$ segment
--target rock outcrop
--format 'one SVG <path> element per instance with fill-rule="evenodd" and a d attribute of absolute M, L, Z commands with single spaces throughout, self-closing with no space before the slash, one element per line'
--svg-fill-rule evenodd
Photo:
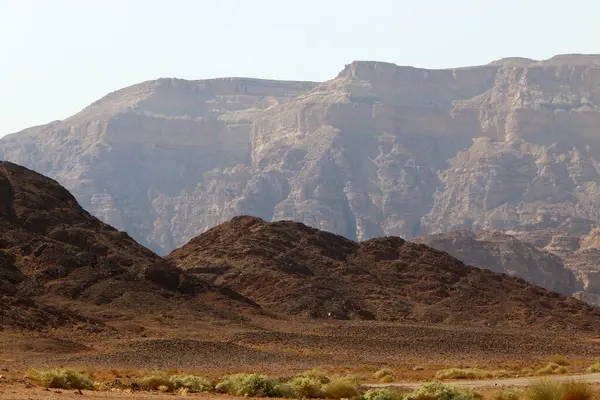
<path fill-rule="evenodd" d="M 359 240 L 393 234 L 407 238 L 461 229 L 476 231 L 527 226 L 545 219 L 564 220 L 572 217 L 597 222 L 600 210 L 600 136 L 600 55 L 563 55 L 544 61 L 505 59 L 483 66 L 442 70 L 429 70 L 377 62 L 355 62 L 347 65 L 337 77 L 324 83 L 282 82 L 241 79 L 194 81 L 163 79 L 138 85 L 112 93 L 71 118 L 10 135 L 0 140 L 0 155 L 54 178 L 70 189 L 86 209 L 159 253 L 166 253 L 200 233 L 236 215 L 249 214 L 268 220 L 290 219 Z"/>

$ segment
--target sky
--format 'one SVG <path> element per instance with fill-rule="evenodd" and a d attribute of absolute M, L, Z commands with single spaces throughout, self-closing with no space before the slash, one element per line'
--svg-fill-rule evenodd
<path fill-rule="evenodd" d="M 355 60 L 374 60 L 427 68 L 444 68 L 484 64 L 503 57 L 514 56 L 542 59 L 565 53 L 600 53 L 600 0 L 590 0 L 213 0 L 0 0 L 0 136 L 33 126 L 68 117 L 109 92 L 143 81 L 163 77 L 202 79 L 228 76 L 323 81 L 334 77 L 349 63 Z"/>

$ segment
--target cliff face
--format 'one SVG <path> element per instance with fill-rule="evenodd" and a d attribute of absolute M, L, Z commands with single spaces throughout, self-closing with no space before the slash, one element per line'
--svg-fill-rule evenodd
<path fill-rule="evenodd" d="M 320 84 L 236 79 L 201 81 L 161 80 L 144 83 L 113 93 L 69 119 L 1 138 L 0 151 L 7 160 L 18 162 L 56 179 L 70 189 L 87 210 L 163 254 L 234 215 L 249 214 L 268 220 L 290 219 L 359 240 L 386 235 L 412 237 L 459 229 L 504 229 L 537 223 L 541 219 L 583 218 L 596 222 L 600 203 L 598 163 L 600 152 L 600 56 L 569 55 L 539 62 L 525 59 L 503 59 L 485 66 L 447 70 L 428 70 L 376 62 L 353 62 L 334 79 Z"/>

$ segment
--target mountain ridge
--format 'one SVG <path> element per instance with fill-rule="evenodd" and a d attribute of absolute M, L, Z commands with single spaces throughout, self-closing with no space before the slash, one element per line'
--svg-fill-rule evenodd
<path fill-rule="evenodd" d="M 239 86 L 221 93 L 188 81 L 168 79 L 157 81 L 149 100 L 144 96 L 138 108 L 128 108 L 138 97 L 109 103 L 106 110 L 124 110 L 111 117 L 95 111 L 79 117 L 0 139 L 0 153 L 4 159 L 18 162 L 57 179 L 72 191 L 85 208 L 106 222 L 128 232 L 138 240 L 162 255 L 202 232 L 236 215 L 249 214 L 270 220 L 293 219 L 355 239 L 394 235 L 408 238 L 458 229 L 484 230 L 526 225 L 545 215 L 555 218 L 580 217 L 596 221 L 600 179 L 597 170 L 600 148 L 593 133 L 600 124 L 600 99 L 598 55 L 564 55 L 522 67 L 511 65 L 511 59 L 491 65 L 452 69 L 430 70 L 377 62 L 352 62 L 335 78 L 326 82 L 286 84 L 271 80 L 265 92 L 249 93 Z M 209 82 L 231 83 L 227 79 Z"/>

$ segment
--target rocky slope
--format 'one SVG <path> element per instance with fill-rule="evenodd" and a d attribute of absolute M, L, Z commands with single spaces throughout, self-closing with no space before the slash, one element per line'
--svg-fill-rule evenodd
<path fill-rule="evenodd" d="M 540 286 L 579 298 L 596 305 L 600 305 L 600 229 L 596 228 L 596 221 L 577 217 L 551 218 L 546 216 L 540 218 L 534 223 L 501 230 L 488 230 L 475 233 L 467 231 L 454 231 L 411 239 L 418 243 L 423 243 L 449 253 L 462 261 L 478 267 L 521 277 Z"/>
<path fill-rule="evenodd" d="M 454 231 L 413 239 L 417 243 L 422 243 L 439 250 L 447 252 L 467 264 L 522 278 L 539 286 L 567 295 L 571 295 L 583 289 L 583 285 L 576 277 L 573 271 L 565 266 L 561 257 L 538 248 L 531 244 L 519 240 L 515 237 L 500 231 L 484 231 L 477 233 L 466 231 Z"/>
<path fill-rule="evenodd" d="M 209 230 L 173 252 L 167 258 L 191 274 L 239 292 L 255 301 L 263 307 L 289 316 L 302 315 L 314 318 L 396 320 L 414 323 L 431 323 L 455 326 L 548 327 L 575 329 L 593 329 L 599 325 L 600 310 L 575 299 L 532 285 L 521 279 L 468 266 L 449 255 L 424 245 L 407 242 L 397 237 L 377 238 L 359 243 L 291 221 L 267 222 L 255 217 L 242 216 Z"/>
<path fill-rule="evenodd" d="M 478 230 L 511 228 L 534 224 L 540 219 L 582 218 L 596 222 L 600 208 L 600 141 L 600 55 L 562 55 L 545 61 L 511 58 L 476 67 L 441 70 L 429 70 L 377 62 L 355 62 L 346 66 L 336 78 L 320 84 L 237 79 L 190 81 L 166 79 L 140 84 L 112 93 L 71 118 L 10 135 L 0 140 L 0 155 L 48 175 L 65 185 L 90 212 L 159 252 L 166 253 L 196 235 L 236 215 L 249 214 L 268 220 L 290 219 L 360 240 L 386 235 L 413 237 L 460 229 Z"/>
<path fill-rule="evenodd" d="M 76 302 L 85 315 L 86 305 L 102 305 L 104 310 L 125 309 L 143 313 L 156 312 L 171 306 L 178 307 L 183 302 L 193 310 L 197 304 L 211 299 L 209 308 L 227 310 L 230 304 L 241 309 L 257 308 L 252 302 L 225 288 L 219 288 L 186 273 L 135 242 L 128 235 L 105 224 L 82 209 L 72 195 L 55 181 L 10 162 L 0 162 L 0 325 L 36 329 L 78 322 L 93 323 L 89 319 L 72 312 L 60 311 L 51 306 Z"/>

